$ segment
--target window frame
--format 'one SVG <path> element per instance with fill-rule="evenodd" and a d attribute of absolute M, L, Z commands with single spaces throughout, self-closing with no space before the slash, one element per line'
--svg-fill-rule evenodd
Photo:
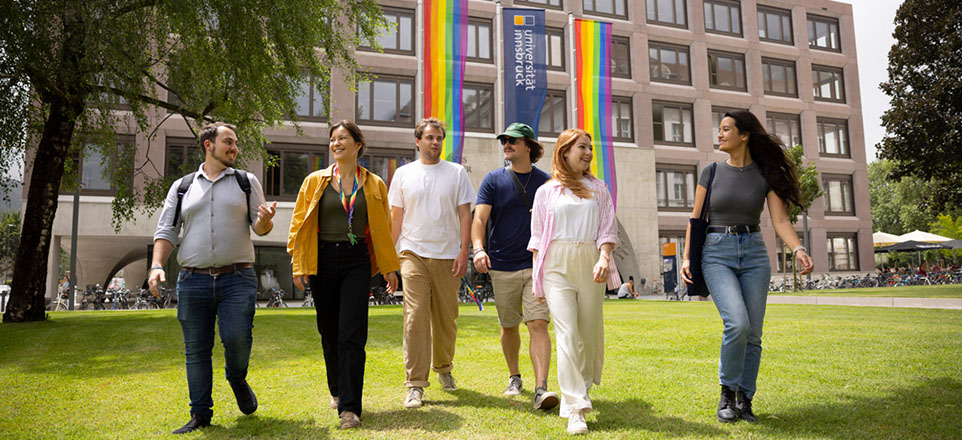
<path fill-rule="evenodd" d="M 819 157 L 851 158 L 851 148 L 849 132 L 848 121 L 843 119 L 816 117 L 816 132 L 818 137 L 819 151 Z M 839 142 L 844 142 L 843 146 L 845 151 L 841 153 L 830 153 L 826 151 L 825 132 L 824 127 L 827 123 L 839 127 L 843 127 L 844 131 L 844 136 L 839 137 Z"/>
<path fill-rule="evenodd" d="M 692 86 L 691 73 L 691 60 L 690 47 L 682 45 L 649 40 L 648 44 L 649 48 L 649 82 L 659 82 Z M 657 61 L 661 64 L 665 64 L 661 59 L 661 51 L 666 50 L 674 50 L 676 55 L 676 61 L 678 58 L 678 54 L 682 52 L 686 54 L 687 62 L 686 71 L 687 81 L 658 78 L 657 79 L 652 76 L 651 59 L 651 52 L 652 48 L 658 50 L 659 57 Z"/>
<path fill-rule="evenodd" d="M 482 106 L 478 106 L 479 114 L 478 121 L 478 125 L 470 125 L 467 117 L 468 115 L 467 107 L 462 99 L 462 105 L 464 108 L 464 129 L 467 131 L 490 133 L 494 133 L 494 129 L 495 111 L 494 113 L 495 104 L 494 85 L 492 84 L 471 82 L 463 82 L 463 89 L 465 90 L 470 88 L 476 91 L 480 95 L 481 90 L 487 90 L 491 99 L 488 116 L 491 123 L 491 127 L 485 127 L 481 126 L 481 121 L 480 110 Z"/>
<path fill-rule="evenodd" d="M 655 17 L 653 18 L 648 15 L 648 8 L 646 4 L 646 23 L 686 29 L 688 29 L 687 10 L 687 0 L 671 0 L 675 7 L 672 11 L 677 11 L 677 2 L 682 2 L 682 9 L 685 13 L 683 17 L 683 23 L 677 23 L 677 16 L 675 18 L 676 22 L 666 22 L 658 20 L 658 5 L 657 0 L 647 0 L 648 4 L 653 4 Z"/>
<path fill-rule="evenodd" d="M 373 84 L 378 81 L 394 81 L 395 85 L 396 115 L 400 115 L 401 111 L 400 100 L 400 84 L 403 82 L 409 82 L 411 87 L 411 99 L 412 109 L 410 121 L 386 121 L 371 119 L 362 119 L 359 114 L 360 110 L 359 102 L 360 92 L 359 94 L 360 84 L 358 86 L 358 90 L 354 92 L 355 98 L 355 120 L 358 124 L 384 126 L 405 127 L 414 127 L 416 122 L 415 117 L 416 110 L 414 109 L 416 100 L 416 96 L 415 77 L 411 77 L 400 75 L 379 75 L 366 84 L 370 84 L 370 96 L 371 102 L 367 103 L 371 106 L 371 115 L 373 119 L 373 99 L 374 101 Z"/>
<path fill-rule="evenodd" d="M 545 27 L 546 43 L 546 70 L 562 71 L 562 72 L 566 71 L 566 57 L 567 59 L 565 48 L 566 44 L 564 32 L 564 28 Z M 559 36 L 561 43 L 561 50 L 560 57 L 561 63 L 560 67 L 549 64 L 552 54 L 551 50 L 550 37 L 553 36 Z"/>
<path fill-rule="evenodd" d="M 330 81 L 327 82 L 327 91 L 326 102 L 324 106 L 326 112 L 321 116 L 313 116 L 315 105 L 319 100 L 314 98 L 315 93 L 321 94 L 321 98 L 324 98 L 323 91 L 313 85 L 313 77 L 307 76 L 308 81 L 311 83 L 309 99 L 309 115 L 297 114 L 299 121 L 322 122 L 328 122 L 330 115 L 330 104 L 331 100 L 330 91 Z"/>
<path fill-rule="evenodd" d="M 656 210 L 662 212 L 691 212 L 694 206 L 695 193 L 698 183 L 698 170 L 696 165 L 663 164 L 655 163 L 656 173 L 655 172 L 656 183 Z M 669 206 L 668 187 L 667 172 L 677 173 L 681 172 L 686 175 L 690 174 L 693 186 L 690 191 L 692 198 L 691 200 L 686 199 L 689 192 L 687 188 L 683 191 L 685 195 L 685 206 L 679 207 L 673 207 Z M 662 179 L 662 188 L 664 192 L 665 207 L 660 202 L 662 194 L 657 194 L 658 183 Z M 683 184 L 687 187 L 689 182 L 687 176 Z M 660 180 L 659 176 L 663 177 Z"/>
<path fill-rule="evenodd" d="M 262 185 L 265 196 L 277 201 L 295 201 L 297 197 L 297 191 L 291 194 L 284 194 L 284 157 L 285 153 L 307 153 L 309 158 L 309 163 L 314 163 L 313 158 L 317 156 L 321 157 L 319 170 L 327 167 L 328 163 L 328 148 L 322 144 L 271 143 L 264 146 L 266 153 L 270 155 L 278 152 L 278 164 L 274 167 L 270 167 L 265 163 L 263 166 L 263 180 Z M 278 194 L 272 194 L 271 189 L 273 189 L 272 172 L 275 168 L 280 172 Z M 301 178 L 302 182 L 311 172 L 318 170 L 310 170 Z"/>
<path fill-rule="evenodd" d="M 795 262 L 794 258 L 792 256 L 792 250 L 776 233 L 776 247 L 775 245 L 776 268 L 775 273 L 791 273 L 793 269 Z M 800 243 L 804 244 L 804 231 L 796 231 L 796 235 Z M 785 267 L 782 267 L 782 255 L 787 255 Z"/>
<path fill-rule="evenodd" d="M 540 117 L 538 135 L 540 137 L 556 137 L 560 135 L 563 130 L 568 126 L 568 107 L 567 92 L 563 89 L 547 89 L 544 104 Z M 561 113 L 563 118 L 562 125 L 561 123 L 562 131 L 557 132 L 544 130 L 541 126 L 544 120 L 545 113 L 552 116 L 552 120 L 549 124 L 551 126 L 553 122 L 554 108 L 548 99 L 552 97 L 560 97 L 563 108 Z"/>
<path fill-rule="evenodd" d="M 633 98 L 630 96 L 624 96 L 612 95 L 612 116 L 613 120 L 612 133 L 612 141 L 634 142 L 634 136 L 635 132 L 633 124 Z M 629 137 L 622 137 L 618 136 L 620 130 L 614 125 L 615 121 L 619 120 L 620 113 L 620 106 L 617 104 L 627 104 L 628 112 L 627 119 L 629 122 Z M 619 112 L 616 116 L 616 111 Z"/>
<path fill-rule="evenodd" d="M 127 184 L 132 187 L 133 185 L 133 174 L 132 170 L 121 170 L 118 161 L 121 148 L 127 148 L 136 151 L 136 138 L 132 135 L 116 135 L 113 140 L 114 147 L 111 151 L 106 164 L 109 168 L 109 172 L 106 178 L 110 186 L 110 189 L 89 189 L 82 186 L 84 173 L 83 174 L 84 155 L 88 148 L 98 148 L 101 146 L 93 143 L 84 145 L 83 147 L 71 152 L 67 159 L 74 163 L 76 174 L 76 183 L 80 185 L 80 195 L 91 196 L 110 196 L 115 197 L 119 194 L 119 189 L 116 182 L 118 173 L 127 173 Z M 60 187 L 60 194 L 72 194 L 74 189 Z M 102 175 L 97 178 L 104 178 L 103 174 L 104 168 L 102 163 L 100 169 Z"/>
<path fill-rule="evenodd" d="M 380 7 L 382 15 L 386 15 L 390 13 L 398 15 L 398 24 L 395 30 L 397 49 L 381 48 L 382 52 L 387 54 L 416 55 L 417 49 L 416 45 L 417 23 L 416 14 L 414 10 L 385 6 Z M 406 50 L 400 49 L 401 45 L 400 15 L 407 15 L 411 18 L 412 22 L 410 42 L 411 46 L 411 50 Z M 369 52 L 377 52 L 372 46 L 368 46 L 363 44 L 359 44 L 357 50 Z"/>
<path fill-rule="evenodd" d="M 549 9 L 559 10 L 563 10 L 563 0 L 557 0 L 558 4 L 559 5 L 555 6 L 550 4 L 553 0 L 544 0 L 544 2 L 540 2 L 535 0 L 515 0 L 513 4 L 520 5 L 529 5 L 535 7 Z"/>
<path fill-rule="evenodd" d="M 403 165 L 417 160 L 417 153 L 411 150 L 407 150 L 395 148 L 390 148 L 371 146 L 366 146 L 364 155 L 358 161 L 359 166 L 363 160 L 367 160 L 369 165 L 371 164 L 371 159 L 375 157 L 395 158 L 400 159 L 407 157 L 407 162 L 403 163 L 398 163 L 397 168 L 399 168 Z M 382 180 L 389 189 L 394 177 L 388 173 L 384 175 L 377 174 Z M 372 166 L 361 165 L 368 169 L 376 174 L 379 171 Z"/>
<path fill-rule="evenodd" d="M 837 18 L 812 14 L 807 14 L 806 21 L 808 36 L 808 48 L 815 50 L 819 50 L 839 53 L 842 51 L 841 40 L 841 29 L 839 20 Z M 834 36 L 834 42 L 838 48 L 834 48 L 818 45 L 813 31 L 817 28 L 817 23 L 828 24 L 830 33 L 833 25 L 835 29 Z"/>
<path fill-rule="evenodd" d="M 824 214 L 835 216 L 856 216 L 856 211 L 854 191 L 854 177 L 850 174 L 846 175 L 842 174 L 822 174 L 822 187 L 825 194 L 825 205 Z M 844 187 L 847 183 L 848 189 L 848 200 L 842 200 L 843 210 L 837 211 L 832 209 L 831 191 L 829 189 L 829 182 L 838 182 Z M 844 210 L 844 207 L 846 202 L 851 210 Z M 844 189 L 842 192 L 844 198 Z"/>
<path fill-rule="evenodd" d="M 820 101 L 842 103 L 846 103 L 844 68 L 825 65 L 811 64 L 812 72 L 813 100 Z M 820 96 L 820 86 L 818 88 L 819 74 L 823 72 L 828 72 L 838 77 L 838 88 L 837 92 L 839 96 L 838 98 L 828 98 Z M 831 90 L 836 90 L 834 83 Z"/>
<path fill-rule="evenodd" d="M 747 72 L 745 54 L 710 49 L 707 51 L 709 74 L 709 84 L 710 88 L 717 89 L 747 92 Z M 734 67 L 738 61 L 741 61 L 742 72 L 741 75 L 742 87 L 734 86 L 724 86 L 716 83 L 718 75 L 717 59 L 720 57 L 727 57 L 732 59 Z M 711 73 L 714 67 L 715 73 Z"/>
<path fill-rule="evenodd" d="M 177 167 L 183 167 L 186 163 L 190 156 L 189 149 L 195 149 L 199 152 L 201 157 L 205 157 L 204 149 L 199 145 L 197 140 L 186 138 L 168 138 L 165 147 L 165 158 L 164 175 L 168 178 L 172 177 L 176 179 L 196 170 L 196 166 L 185 173 L 179 173 L 175 175 L 170 174 L 170 169 L 172 158 L 170 148 L 183 148 Z M 182 172 L 187 169 L 181 169 Z"/>
<path fill-rule="evenodd" d="M 849 233 L 845 232 L 829 232 L 826 236 L 827 253 L 829 268 L 829 272 L 846 271 L 859 271 L 860 267 L 858 245 L 858 234 L 853 232 Z M 851 245 L 851 264 L 849 268 L 841 268 L 837 267 L 836 262 L 834 245 L 833 240 L 839 238 L 851 240 L 845 244 Z"/>
<path fill-rule="evenodd" d="M 777 120 L 789 120 L 796 123 L 796 127 L 798 130 L 798 137 L 799 141 L 798 144 L 804 145 L 804 141 L 802 135 L 800 114 L 783 113 L 773 112 L 766 112 L 766 130 L 770 134 L 777 136 L 779 135 L 774 129 Z M 786 148 L 792 148 L 796 145 L 785 145 Z M 791 138 L 791 132 L 788 137 Z M 770 120 L 772 124 L 768 124 Z"/>
<path fill-rule="evenodd" d="M 787 45 L 794 46 L 794 33 L 792 17 L 792 11 L 763 5 L 757 5 L 757 12 L 756 16 L 761 14 L 770 15 L 776 15 L 783 18 L 788 18 L 788 32 L 789 40 L 777 39 L 761 36 L 762 23 L 767 23 L 767 16 L 764 20 L 758 19 L 759 37 L 760 41 L 770 42 Z M 770 34 L 769 29 L 765 26 L 766 33 Z M 783 34 L 785 33 L 785 29 L 781 29 Z M 782 25 L 782 20 L 779 20 L 779 24 Z"/>
<path fill-rule="evenodd" d="M 796 65 L 795 61 L 775 58 L 762 57 L 761 62 L 763 89 L 763 93 L 766 95 L 787 97 L 798 98 L 798 78 Z M 774 91 L 768 84 L 774 85 L 773 75 L 771 74 L 772 66 L 778 66 L 786 69 L 786 88 L 791 83 L 794 87 L 794 93 Z M 791 82 L 789 82 L 787 70 L 791 68 Z M 766 73 L 768 73 L 768 77 L 766 81 Z"/>
<path fill-rule="evenodd" d="M 742 17 L 742 10 L 740 2 L 732 0 L 703 0 L 703 7 L 710 5 L 714 6 L 719 5 L 727 7 L 729 12 L 728 19 L 731 20 L 733 18 L 732 13 L 732 8 L 737 9 L 738 13 L 735 17 L 737 18 L 739 31 L 737 32 L 713 29 L 708 27 L 708 15 L 704 16 L 705 31 L 708 33 L 741 37 L 743 35 L 744 25 Z M 717 20 L 715 16 L 715 8 L 711 7 L 712 19 L 712 24 L 717 23 Z M 735 22 L 734 21 L 730 21 L 730 24 Z"/>
<path fill-rule="evenodd" d="M 625 78 L 630 79 L 632 76 L 631 50 L 630 37 L 612 36 L 611 65 L 612 70 L 611 73 L 612 77 L 617 78 Z M 624 45 L 626 49 L 626 54 L 627 74 L 617 73 L 615 59 L 615 47 L 617 45 Z"/>
<path fill-rule="evenodd" d="M 694 148 L 697 147 L 695 136 L 695 118 L 693 104 L 667 101 L 652 100 L 652 112 L 653 128 L 652 126 L 654 141 L 655 145 L 681 146 Z M 667 107 L 681 110 L 683 116 L 683 111 L 688 110 L 691 115 L 690 134 L 691 142 L 680 142 L 664 140 L 665 134 L 664 111 L 665 107 Z M 655 115 L 654 106 L 662 106 L 662 119 L 660 122 L 655 120 L 654 115 Z M 660 124 L 662 129 L 661 132 L 662 140 L 659 140 L 655 137 L 658 133 L 654 126 Z"/>
<path fill-rule="evenodd" d="M 494 64 L 494 40 L 493 36 L 494 28 L 492 20 L 483 18 L 473 17 L 468 17 L 468 29 L 470 32 L 470 26 L 475 24 L 475 42 L 477 43 L 476 52 L 480 54 L 481 41 L 480 36 L 480 26 L 484 25 L 488 27 L 488 37 L 487 41 L 489 56 L 488 58 L 483 58 L 479 56 L 475 57 L 466 56 L 466 61 L 488 64 Z"/>
<path fill-rule="evenodd" d="M 606 13 L 597 11 L 597 2 L 606 0 L 582 0 L 582 9 L 584 14 L 616 18 L 626 20 L 628 20 L 628 13 L 631 2 L 627 0 L 610 0 L 614 10 L 617 10 L 617 3 L 621 2 L 625 12 L 622 16 L 615 13 Z M 584 7 L 586 2 L 590 2 L 594 5 L 591 9 Z"/>

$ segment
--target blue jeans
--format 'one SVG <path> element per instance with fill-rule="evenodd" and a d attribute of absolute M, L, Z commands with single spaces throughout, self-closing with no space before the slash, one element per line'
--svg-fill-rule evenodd
<path fill-rule="evenodd" d="M 745 234 L 708 233 L 703 250 L 702 269 L 706 283 L 724 324 L 719 366 L 720 384 L 735 390 L 741 389 L 750 399 L 754 396 L 762 349 L 761 339 L 771 268 L 763 238 L 760 232 Z"/>
<path fill-rule="evenodd" d="M 177 283 L 177 318 L 183 330 L 186 359 L 186 367 L 191 409 L 191 413 L 209 417 L 213 414 L 212 387 L 212 365 L 211 354 L 214 343 L 214 326 L 216 320 L 224 348 L 226 379 L 233 383 L 246 380 L 252 343 L 252 332 L 256 293 L 256 276 L 252 267 L 232 273 L 214 276 L 198 272 L 193 273 L 183 270 L 179 273 Z"/>

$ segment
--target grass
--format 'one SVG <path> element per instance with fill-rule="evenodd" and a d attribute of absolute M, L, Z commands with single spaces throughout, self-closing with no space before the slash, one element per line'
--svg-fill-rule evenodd
<path fill-rule="evenodd" d="M 806 290 L 798 292 L 770 292 L 769 295 L 814 296 L 864 297 L 886 297 L 909 298 L 962 298 L 962 284 L 955 284 L 953 285 L 914 286 L 872 288 L 835 289 L 829 290 Z"/>
<path fill-rule="evenodd" d="M 715 438 L 795 439 L 950 439 L 962 434 L 962 311 L 821 306 L 769 305 L 766 323 L 763 360 L 755 406 L 760 423 L 719 424 L 713 416 L 717 402 L 717 357 L 722 323 L 710 302 L 608 301 L 605 305 L 606 359 L 603 384 L 592 389 L 595 411 L 588 416 L 591 438 L 658 439 Z M 397 305 L 371 308 L 363 426 L 352 432 L 338 431 L 335 411 L 331 411 L 313 309 L 258 310 L 249 380 L 259 397 L 260 409 L 252 416 L 242 416 L 223 377 L 221 346 L 215 346 L 214 426 L 190 436 L 207 438 L 536 439 L 565 437 L 565 421 L 553 413 L 534 412 L 530 406 L 532 379 L 528 360 L 521 362 L 526 387 L 522 397 L 501 397 L 507 377 L 497 336 L 497 315 L 492 303 L 482 312 L 468 305 L 462 306 L 454 374 L 461 389 L 452 393 L 441 392 L 437 384 L 426 390 L 426 406 L 418 411 L 402 409 L 401 312 Z M 188 420 L 188 401 L 180 330 L 173 310 L 134 312 L 52 312 L 48 322 L 0 325 L 0 438 L 162 438 Z M 553 364 L 548 386 L 558 390 Z"/>

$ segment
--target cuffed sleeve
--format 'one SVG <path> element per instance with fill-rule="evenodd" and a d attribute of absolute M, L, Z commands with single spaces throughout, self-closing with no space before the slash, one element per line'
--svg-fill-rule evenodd
<path fill-rule="evenodd" d="M 176 180 L 172 185 L 169 190 L 165 200 L 154 236 L 153 240 L 163 239 L 169 242 L 175 247 L 179 244 L 178 238 L 183 222 L 182 217 L 178 225 L 173 225 L 175 213 L 177 206 L 177 190 L 183 178 Z"/>

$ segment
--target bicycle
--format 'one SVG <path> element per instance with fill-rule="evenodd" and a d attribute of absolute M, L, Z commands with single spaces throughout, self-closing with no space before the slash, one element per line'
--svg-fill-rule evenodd
<path fill-rule="evenodd" d="M 80 306 L 80 310 L 105 310 L 105 306 L 104 302 L 106 298 L 105 292 L 100 284 L 96 284 L 91 287 L 89 287 L 84 291 Z"/>
<path fill-rule="evenodd" d="M 149 299 L 153 297 L 149 290 L 145 289 L 140 289 L 134 304 L 132 308 L 137 310 L 158 309 L 159 305 L 156 301 L 152 301 Z"/>
<path fill-rule="evenodd" d="M 68 306 L 67 301 L 69 299 L 68 294 L 66 289 L 61 289 L 58 293 L 57 298 L 48 305 L 47 309 L 51 311 L 64 311 L 68 310 Z"/>
<path fill-rule="evenodd" d="M 309 285 L 305 287 L 305 295 L 304 300 L 301 306 L 302 307 L 309 307 L 313 308 L 314 306 L 314 301 L 313 299 L 311 290 Z"/>
<path fill-rule="evenodd" d="M 124 288 L 118 289 L 108 289 L 107 294 L 110 300 L 111 304 L 111 309 L 115 310 L 124 309 L 129 309 L 129 297 L 130 291 Z"/>
<path fill-rule="evenodd" d="M 284 302 L 283 298 L 285 293 L 283 289 L 275 288 L 271 288 L 269 291 L 269 298 L 267 302 L 266 307 L 270 308 L 273 307 L 288 307 L 288 305 Z"/>

